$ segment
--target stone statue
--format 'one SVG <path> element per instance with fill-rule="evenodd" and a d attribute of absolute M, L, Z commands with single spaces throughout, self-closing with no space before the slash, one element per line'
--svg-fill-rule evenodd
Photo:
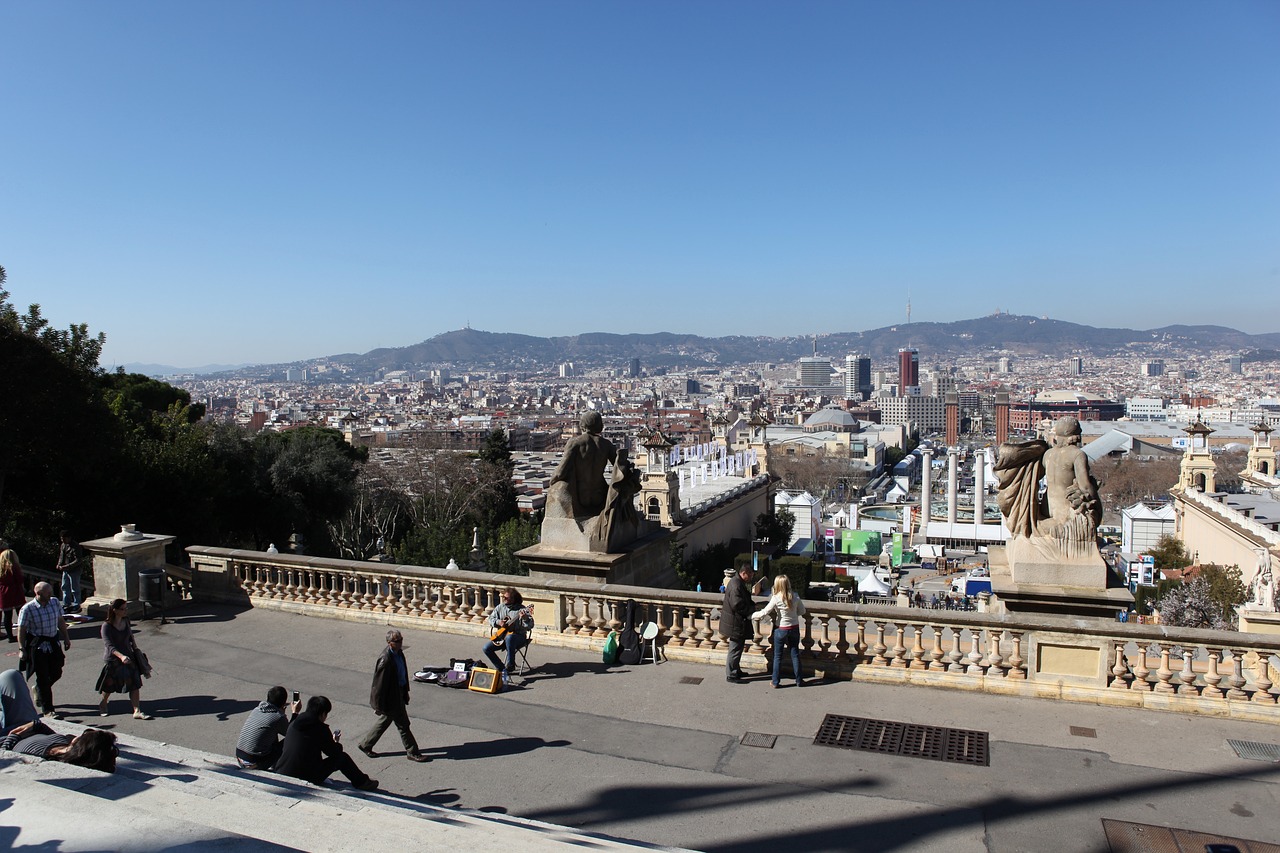
<path fill-rule="evenodd" d="M 1261 610 L 1268 612 L 1280 612 L 1277 602 L 1276 588 L 1273 577 L 1270 554 L 1269 550 L 1265 548 L 1257 548 L 1254 552 L 1258 555 L 1257 566 L 1254 575 L 1249 584 L 1249 600 L 1246 605 L 1251 609 Z"/>
<path fill-rule="evenodd" d="M 1054 423 L 1047 441 L 1007 442 L 1000 447 L 994 467 L 999 481 L 998 503 L 1012 537 L 1006 546 L 1015 581 L 1051 580 L 1072 585 L 1105 586 L 1105 568 L 1097 548 L 1096 530 L 1103 516 L 1097 481 L 1090 475 L 1088 458 L 1080 447 L 1081 429 L 1076 417 L 1063 417 Z M 1055 567 L 1048 577 L 1019 576 L 1019 563 L 1025 568 L 1035 565 Z M 1064 566 L 1087 567 L 1087 571 L 1057 571 Z M 1040 495 L 1040 482 L 1043 477 L 1046 487 L 1044 497 Z"/>
<path fill-rule="evenodd" d="M 583 414 L 580 419 L 581 434 L 569 441 L 560 464 L 551 480 L 545 512 L 546 517 L 565 517 L 574 518 L 597 515 L 603 511 L 608 493 L 608 485 L 604 480 L 605 468 L 617 458 L 617 451 L 612 442 L 602 436 L 603 420 L 598 412 L 590 411 Z"/>
<path fill-rule="evenodd" d="M 641 490 L 640 475 L 623 450 L 619 451 L 612 442 L 602 436 L 603 420 L 598 412 L 587 412 L 580 419 L 581 434 L 570 441 L 548 489 L 540 544 L 546 548 L 603 553 L 616 553 L 643 533 L 646 523 L 635 508 L 634 499 Z M 613 468 L 612 478 L 606 482 L 605 471 L 611 463 Z"/>

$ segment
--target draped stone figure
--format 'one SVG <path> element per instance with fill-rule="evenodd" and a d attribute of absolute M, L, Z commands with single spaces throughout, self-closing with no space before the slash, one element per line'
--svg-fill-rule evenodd
<path fill-rule="evenodd" d="M 572 551 L 616 553 L 643 533 L 646 523 L 635 508 L 634 499 L 641 489 L 639 473 L 626 454 L 602 435 L 603 419 L 598 412 L 587 412 L 580 419 L 581 434 L 570 440 L 547 492 L 541 543 L 544 547 Z M 604 472 L 613 464 L 612 478 L 606 481 Z"/>

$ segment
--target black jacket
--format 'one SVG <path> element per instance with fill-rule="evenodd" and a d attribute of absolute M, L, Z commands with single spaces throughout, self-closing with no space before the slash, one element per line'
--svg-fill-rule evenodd
<path fill-rule="evenodd" d="M 750 616 L 754 610 L 749 587 L 736 573 L 727 585 L 722 606 L 720 625 L 720 635 L 736 641 L 743 641 L 753 634 Z"/>
<path fill-rule="evenodd" d="M 338 756 L 343 754 L 342 746 L 334 740 L 329 726 L 314 714 L 302 712 L 290 724 L 285 737 L 281 756 L 274 768 L 275 772 L 309 781 L 315 784 L 322 784 L 328 773 L 322 765 L 323 755 Z"/>
<path fill-rule="evenodd" d="M 370 706 L 378 714 L 390 715 L 408 703 L 410 672 L 405 661 L 406 682 L 402 689 L 399 684 L 395 657 L 404 660 L 403 653 L 396 652 L 388 645 L 378 659 L 375 665 L 370 697 Z"/>

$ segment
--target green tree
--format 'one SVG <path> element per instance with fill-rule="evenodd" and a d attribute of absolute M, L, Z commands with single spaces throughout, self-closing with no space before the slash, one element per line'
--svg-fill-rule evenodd
<path fill-rule="evenodd" d="M 1210 593 L 1210 583 L 1204 578 L 1197 578 L 1190 582 L 1179 585 L 1160 598 L 1157 606 L 1162 624 L 1180 627 L 1207 628 L 1222 630 L 1230 629 L 1231 625 L 1218 602 L 1213 599 Z"/>
<path fill-rule="evenodd" d="M 284 541 L 293 533 L 304 534 L 311 552 L 320 554 L 333 553 L 334 547 L 329 539 L 327 523 L 342 516 L 354 498 L 358 466 L 367 460 L 368 449 L 352 447 L 336 429 L 306 426 L 281 432 L 261 432 L 254 438 L 255 488 L 265 523 L 259 530 L 260 535 L 265 530 L 271 541 Z M 260 537 L 259 546 L 265 544 Z"/>
<path fill-rule="evenodd" d="M 790 511 L 784 508 L 760 514 L 755 521 L 756 538 L 766 540 L 773 549 L 784 548 L 789 543 L 794 531 L 795 517 Z"/>
<path fill-rule="evenodd" d="M 1161 538 L 1154 547 L 1148 549 L 1146 554 L 1153 557 L 1155 569 L 1159 571 L 1184 568 L 1192 563 L 1191 558 L 1182 542 L 1174 537 L 1166 535 Z"/>
<path fill-rule="evenodd" d="M 1205 580 L 1208 585 L 1208 595 L 1218 606 L 1226 621 L 1235 624 L 1235 607 L 1244 603 L 1247 593 L 1240 568 L 1236 566 L 1229 567 L 1210 564 L 1201 567 L 1199 577 Z"/>

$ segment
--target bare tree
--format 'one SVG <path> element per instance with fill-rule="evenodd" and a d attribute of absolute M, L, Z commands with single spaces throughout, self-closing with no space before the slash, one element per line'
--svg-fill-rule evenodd
<path fill-rule="evenodd" d="M 1166 500 L 1168 492 L 1178 481 L 1179 461 L 1176 457 L 1139 457 L 1131 455 L 1123 458 L 1102 458 L 1091 466 L 1091 472 L 1100 484 L 1099 493 L 1105 507 L 1116 510 L 1147 500 Z"/>
<path fill-rule="evenodd" d="M 1220 605 L 1211 595 L 1210 583 L 1205 578 L 1197 578 L 1191 582 L 1177 586 L 1159 599 L 1157 606 L 1162 624 L 1181 627 L 1208 628 L 1219 630 L 1234 630 L 1233 619 L 1225 616 Z"/>
<path fill-rule="evenodd" d="M 385 468 L 377 463 L 370 462 L 361 466 L 354 487 L 354 496 L 350 506 L 340 518 L 327 524 L 330 536 L 343 557 L 355 560 L 366 560 L 384 551 L 397 541 L 399 534 L 411 516 L 411 502 L 406 494 L 391 481 Z"/>

